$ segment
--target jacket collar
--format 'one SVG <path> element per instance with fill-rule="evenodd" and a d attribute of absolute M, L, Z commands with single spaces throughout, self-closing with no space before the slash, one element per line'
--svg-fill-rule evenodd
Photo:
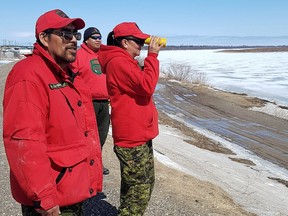
<path fill-rule="evenodd" d="M 85 51 L 91 55 L 98 56 L 98 52 L 95 52 L 89 48 L 86 44 L 86 43 L 83 42 L 81 45 L 81 48 L 85 50 Z"/>
<path fill-rule="evenodd" d="M 37 55 L 41 57 L 46 63 L 48 65 L 52 67 L 57 71 L 58 75 L 62 76 L 65 79 L 71 78 L 70 77 L 67 71 L 72 71 L 72 69 L 71 64 L 68 64 L 66 68 L 66 70 L 63 70 L 56 62 L 51 56 L 48 52 L 48 51 L 43 48 L 37 41 L 34 45 L 33 54 L 33 55 Z"/>

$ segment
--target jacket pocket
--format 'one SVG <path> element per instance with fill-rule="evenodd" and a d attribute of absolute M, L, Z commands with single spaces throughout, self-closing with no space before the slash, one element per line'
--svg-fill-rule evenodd
<path fill-rule="evenodd" d="M 50 146 L 47 152 L 49 158 L 56 164 L 61 167 L 71 167 L 75 165 L 88 158 L 88 157 L 90 153 L 85 145 L 75 144 L 69 144 L 71 145 L 52 147 Z"/>
<path fill-rule="evenodd" d="M 90 180 L 89 165 L 88 160 L 89 152 L 84 151 L 80 149 L 72 149 L 68 150 L 53 152 L 49 152 L 49 156 L 52 166 L 52 175 L 57 187 L 57 196 L 59 200 L 59 205 L 64 206 L 83 201 L 89 197 L 89 187 L 91 183 Z"/>

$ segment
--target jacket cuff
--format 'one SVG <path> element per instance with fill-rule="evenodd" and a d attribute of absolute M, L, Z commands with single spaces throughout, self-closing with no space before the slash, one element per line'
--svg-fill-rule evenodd
<path fill-rule="evenodd" d="M 158 57 L 158 54 L 154 53 L 148 53 L 148 56 L 152 56 L 156 58 Z"/>
<path fill-rule="evenodd" d="M 57 205 L 59 205 L 57 196 L 56 195 L 56 194 L 45 198 L 41 198 L 43 199 L 37 201 L 33 201 L 33 204 L 34 208 L 38 209 L 42 209 L 47 210 L 52 208 Z"/>

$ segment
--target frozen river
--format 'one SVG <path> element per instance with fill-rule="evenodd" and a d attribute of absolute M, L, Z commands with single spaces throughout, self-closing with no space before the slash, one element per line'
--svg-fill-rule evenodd
<path fill-rule="evenodd" d="M 231 53 L 219 52 L 220 50 L 167 50 L 162 49 L 158 57 L 161 67 L 164 68 L 170 64 L 183 64 L 191 66 L 193 73 L 200 73 L 205 75 L 207 79 L 207 84 L 220 89 L 231 92 L 244 93 L 271 101 L 281 105 L 288 106 L 288 52 L 270 52 L 248 53 Z M 146 54 L 146 49 L 141 52 Z"/>

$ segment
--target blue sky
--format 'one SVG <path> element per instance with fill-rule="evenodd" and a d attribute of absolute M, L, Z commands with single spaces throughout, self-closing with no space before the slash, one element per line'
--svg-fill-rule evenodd
<path fill-rule="evenodd" d="M 114 0 L 110 1 L 68 0 L 10 0 L 1 3 L 0 24 L 1 28 L 0 37 L 0 45 L 10 43 L 22 45 L 32 44 L 35 42 L 34 31 L 35 23 L 38 17 L 46 11 L 58 8 L 63 10 L 69 17 L 81 17 L 86 23 L 86 27 L 95 26 L 99 28 L 105 38 L 115 25 L 124 21 L 135 21 L 145 33 L 167 37 L 169 46 L 169 37 L 171 43 L 180 43 L 183 38 L 193 36 L 195 42 L 198 40 L 205 42 L 205 38 L 221 38 L 220 36 L 246 37 L 249 36 L 273 37 L 286 36 L 288 45 L 288 0 L 176 0 L 148 0 L 144 1 L 128 0 L 118 1 Z"/>

